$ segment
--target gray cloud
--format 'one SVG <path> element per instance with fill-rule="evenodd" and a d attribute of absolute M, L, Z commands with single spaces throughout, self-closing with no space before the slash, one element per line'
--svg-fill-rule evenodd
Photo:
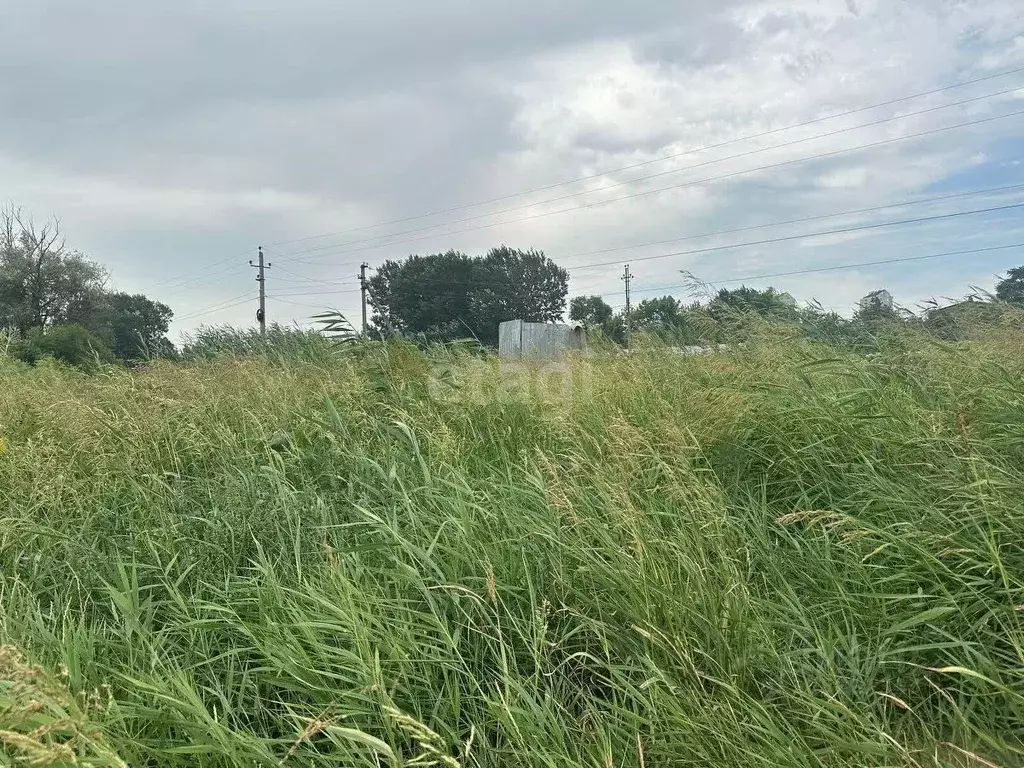
<path fill-rule="evenodd" d="M 522 141 L 511 131 L 517 102 L 509 90 L 532 55 L 608 37 L 627 39 L 681 18 L 678 2 L 654 0 L 634 6 L 611 0 L 562 2 L 483 3 L 452 0 L 418 4 L 396 0 L 339 4 L 325 0 L 295 2 L 139 3 L 120 0 L 99 6 L 59 0 L 24 0 L 5 10 L 0 69 L 12 74 L 0 80 L 0 102 L 12 105 L 13 117 L 0 122 L 0 151 L 44 168 L 74 175 L 126 179 L 136 183 L 231 190 L 267 187 L 292 192 L 358 200 L 387 216 L 428 199 L 443 204 L 461 199 L 495 154 L 518 151 Z"/>
<path fill-rule="evenodd" d="M 73 0 L 7 0 L 0 29 L 0 101 L 6 109 L 0 124 L 0 198 L 15 198 L 42 215 L 61 214 L 72 238 L 134 289 L 150 290 L 257 243 L 344 229 L 500 196 L 948 83 L 980 67 L 1009 68 L 1024 57 L 1024 14 L 1013 0 L 908 0 L 897 9 L 881 0 L 688 0 L 590 0 L 491 2 L 461 0 L 357 2 L 257 0 L 80 3 Z M 443 227 L 435 237 L 359 253 L 323 252 L 324 267 L 292 265 L 314 280 L 351 278 L 352 263 L 455 246 L 473 251 L 501 241 L 547 249 L 555 257 L 613 244 L 625 244 L 885 199 L 895 199 L 971 164 L 971 158 L 1012 129 L 994 128 L 878 154 L 868 173 L 864 157 L 789 169 L 784 173 L 647 197 L 631 202 L 449 236 Z M 231 272 L 171 293 L 182 315 L 240 294 L 251 278 L 242 259 Z M 736 270 L 794 256 L 767 249 L 734 258 Z M 653 262 L 644 270 L 648 283 L 674 282 L 675 262 Z M 765 161 L 843 146 L 839 139 L 765 157 Z M 587 279 L 587 288 L 618 290 L 613 269 Z M 380 229 L 308 243 L 314 246 L 368 237 Z M 205 319 L 247 321 L 250 307 Z M 835 300 L 851 291 L 832 281 L 819 282 Z M 741 168 L 726 162 L 690 179 Z M 843 139 L 848 144 L 890 134 L 880 131 Z M 709 269 L 729 265 L 720 258 L 698 262 Z M 469 210 L 470 215 L 523 201 Z"/>
<path fill-rule="evenodd" d="M 54 0 L 23 0 L 5 9 L 0 64 L 8 74 L 0 83 L 0 98 L 14 108 L 22 124 L 70 121 L 66 128 L 124 130 L 127 123 L 157 124 L 191 118 L 213 107 L 293 104 L 339 99 L 361 100 L 410 91 L 428 83 L 451 80 L 471 68 L 513 65 L 536 52 L 606 36 L 626 37 L 680 16 L 677 3 L 656 1 L 628 7 L 617 1 L 495 4 L 447 0 L 420 5 L 401 1 L 344 4 L 314 0 L 289 3 L 136 3 L 125 0 L 97 5 Z"/>

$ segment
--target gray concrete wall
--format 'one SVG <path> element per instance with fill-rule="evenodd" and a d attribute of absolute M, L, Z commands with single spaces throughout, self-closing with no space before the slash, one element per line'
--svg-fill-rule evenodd
<path fill-rule="evenodd" d="M 519 320 L 502 322 L 499 327 L 499 356 L 503 358 L 518 359 L 526 358 L 539 359 L 550 359 L 563 357 L 570 350 L 582 351 L 586 349 L 586 341 L 583 329 L 560 324 L 530 323 Z"/>

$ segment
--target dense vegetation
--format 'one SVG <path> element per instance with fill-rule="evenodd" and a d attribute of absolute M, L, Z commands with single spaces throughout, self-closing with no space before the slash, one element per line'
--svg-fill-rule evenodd
<path fill-rule="evenodd" d="M 559 321 L 565 313 L 569 274 L 541 252 L 500 246 L 479 257 L 472 257 L 457 251 L 422 256 L 414 255 L 402 261 L 388 260 L 375 269 L 375 274 L 367 281 L 372 314 L 373 335 L 401 335 L 433 341 L 449 341 L 468 337 L 493 347 L 497 346 L 499 323 L 516 318 L 532 322 Z"/>
<path fill-rule="evenodd" d="M 627 320 L 633 329 L 655 336 L 667 343 L 686 346 L 728 343 L 743 339 L 744 329 L 735 322 L 737 316 L 755 315 L 789 326 L 788 333 L 853 349 L 870 350 L 879 335 L 915 328 L 942 340 L 957 341 L 972 338 L 1005 315 L 1006 311 L 1024 306 L 1024 266 L 1010 271 L 1009 276 L 998 283 L 994 294 L 976 292 L 957 302 L 929 302 L 914 311 L 879 298 L 886 291 L 878 291 L 865 297 L 850 318 L 828 310 L 812 302 L 802 306 L 791 296 L 771 288 L 760 290 L 744 286 L 737 289 L 703 290 L 702 299 L 688 304 L 671 295 L 641 300 L 627 315 L 624 309 L 616 312 L 599 296 L 577 296 L 570 302 L 569 317 L 599 332 L 605 338 L 620 345 L 625 343 Z"/>
<path fill-rule="evenodd" d="M 6 353 L 31 364 L 48 357 L 88 369 L 113 360 L 130 363 L 172 353 L 173 346 L 166 336 L 173 313 L 169 307 L 140 294 L 129 294 L 108 288 L 109 276 L 104 267 L 67 245 L 57 220 L 37 226 L 30 216 L 13 206 L 0 209 L 0 330 L 4 337 Z"/>
<path fill-rule="evenodd" d="M 90 371 L 114 360 L 131 365 L 179 354 L 167 336 L 173 313 L 168 306 L 143 295 L 110 290 L 107 270 L 67 244 L 56 219 L 38 227 L 29 216 L 13 205 L 0 209 L 0 345 L 5 355 L 33 364 L 48 357 Z M 568 319 L 583 322 L 593 334 L 614 345 L 628 346 L 628 329 L 654 336 L 665 343 L 687 346 L 729 343 L 743 340 L 732 318 L 736 315 L 754 315 L 785 324 L 806 338 L 861 350 L 871 349 L 878 334 L 913 326 L 945 340 L 965 340 L 976 326 L 996 322 L 1004 307 L 1024 306 L 1024 266 L 1011 269 L 990 294 L 981 294 L 948 306 L 932 305 L 915 312 L 872 298 L 887 293 L 879 290 L 865 299 L 851 319 L 812 304 L 801 305 L 788 293 L 747 287 L 713 290 L 690 277 L 690 290 L 701 298 L 688 304 L 671 295 L 644 299 L 630 308 L 613 309 L 602 296 L 576 295 L 568 305 Z M 404 338 L 422 345 L 468 339 L 494 349 L 501 321 L 558 322 L 566 316 L 569 273 L 541 251 L 512 248 L 502 245 L 474 258 L 456 250 L 383 262 L 366 282 L 371 338 Z M 197 346 L 201 356 L 224 346 L 217 327 L 200 329 L 198 346 L 186 339 L 185 357 L 191 357 L 188 347 Z M 249 336 L 243 347 L 279 348 L 276 342 Z M 278 326 L 270 336 L 290 332 Z"/>
<path fill-rule="evenodd" d="M 791 329 L 750 318 L 743 343 L 718 356 L 690 357 L 658 347 L 541 368 L 500 366 L 494 359 L 451 347 L 423 352 L 403 343 L 333 345 L 311 334 L 281 334 L 272 347 L 225 331 L 195 343 L 195 361 L 90 375 L 43 361 L 34 367 L 0 360 L 0 765 L 22 757 L 54 765 L 209 766 L 914 766 L 1021 765 L 1024 758 L 1024 343 L 1019 316 L 1007 309 L 970 341 L 942 342 L 914 327 L 878 337 L 871 353 L 811 341 Z"/>

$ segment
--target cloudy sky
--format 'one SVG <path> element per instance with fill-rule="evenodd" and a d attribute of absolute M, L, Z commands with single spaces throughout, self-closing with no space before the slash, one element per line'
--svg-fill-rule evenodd
<path fill-rule="evenodd" d="M 769 285 L 846 313 L 868 291 L 886 286 L 904 305 L 992 286 L 996 274 L 1024 262 L 1022 247 L 768 278 L 759 276 L 1024 244 L 1024 207 L 1024 168 L 1024 81 L 1024 4 L 1018 0 L 435 0 L 431 2 L 299 0 L 163 1 L 4 0 L 0 16 L 0 195 L 40 217 L 59 216 L 71 244 L 108 267 L 118 288 L 158 297 L 176 309 L 178 332 L 205 323 L 253 323 L 256 283 L 247 262 L 263 244 L 270 260 L 268 314 L 272 320 L 301 321 L 325 306 L 358 316 L 358 264 L 454 248 L 477 255 L 498 244 L 541 249 L 572 272 L 571 294 L 602 293 L 613 306 L 622 305 L 622 263 L 631 263 L 636 299 L 685 293 L 683 269 L 717 285 Z M 894 221 L 926 219 L 917 223 L 834 232 Z"/>

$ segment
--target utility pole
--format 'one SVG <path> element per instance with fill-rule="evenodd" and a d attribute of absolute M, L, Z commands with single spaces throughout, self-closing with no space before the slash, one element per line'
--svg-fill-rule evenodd
<path fill-rule="evenodd" d="M 362 335 L 364 339 L 367 334 L 367 300 L 368 284 L 366 276 L 366 271 L 369 265 L 365 262 L 361 264 L 359 277 L 361 296 L 362 320 Z"/>
<path fill-rule="evenodd" d="M 258 263 L 254 264 L 252 260 L 249 261 L 250 266 L 257 267 L 257 275 L 256 279 L 259 284 L 259 307 L 257 313 L 257 319 L 260 325 L 260 330 L 261 336 L 266 336 L 266 314 L 265 271 L 271 267 L 271 263 L 265 263 L 263 250 L 261 245 L 258 250 Z"/>
<path fill-rule="evenodd" d="M 381 318 L 389 333 L 390 337 L 397 337 L 399 335 L 392 323 L 387 312 L 380 311 L 380 304 L 378 303 L 371 290 L 367 280 L 364 285 L 365 294 L 373 304 L 374 308 L 381 312 L 380 313 Z"/>
<path fill-rule="evenodd" d="M 630 285 L 633 276 L 630 271 L 628 263 L 624 269 L 624 273 L 622 279 L 625 283 L 625 345 L 628 350 L 631 346 L 631 308 Z"/>

